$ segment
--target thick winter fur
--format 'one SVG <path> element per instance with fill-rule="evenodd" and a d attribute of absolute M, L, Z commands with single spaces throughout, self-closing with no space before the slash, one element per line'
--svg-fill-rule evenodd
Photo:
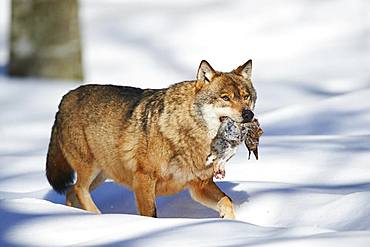
<path fill-rule="evenodd" d="M 58 193 L 67 192 L 66 204 L 99 213 L 89 193 L 108 178 L 128 187 L 134 192 L 139 213 L 146 216 L 156 216 L 155 197 L 161 195 L 171 195 L 189 187 L 192 198 L 201 203 L 219 212 L 221 217 L 234 219 L 234 210 L 230 198 L 216 186 L 212 179 L 214 168 L 206 166 L 206 159 L 210 152 L 210 145 L 217 132 L 220 122 L 220 117 L 227 116 L 241 123 L 243 108 L 253 109 L 256 98 L 256 94 L 251 81 L 252 61 L 248 62 L 229 73 L 216 72 L 206 61 L 202 61 L 198 70 L 197 80 L 181 82 L 164 89 L 145 89 L 108 85 L 85 85 L 71 91 L 64 96 L 59 106 L 52 132 L 47 159 L 46 172 L 49 182 Z M 72 185 L 74 173 L 78 174 L 76 182 Z"/>

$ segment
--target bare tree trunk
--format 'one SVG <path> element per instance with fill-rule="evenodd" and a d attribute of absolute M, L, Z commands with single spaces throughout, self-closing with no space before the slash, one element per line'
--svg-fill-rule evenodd
<path fill-rule="evenodd" d="M 28 76 L 46 78 L 52 78 L 73 79 L 82 80 L 83 75 L 78 10 L 78 4 L 77 0 L 12 0 L 11 30 L 10 47 L 10 60 L 8 68 L 8 74 L 15 76 Z"/>

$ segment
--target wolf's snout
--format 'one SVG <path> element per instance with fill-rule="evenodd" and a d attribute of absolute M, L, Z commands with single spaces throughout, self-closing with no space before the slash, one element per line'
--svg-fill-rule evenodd
<path fill-rule="evenodd" d="M 250 110 L 246 108 L 244 108 L 242 112 L 243 123 L 244 122 L 248 122 L 252 121 L 253 117 L 254 117 L 254 113 Z"/>

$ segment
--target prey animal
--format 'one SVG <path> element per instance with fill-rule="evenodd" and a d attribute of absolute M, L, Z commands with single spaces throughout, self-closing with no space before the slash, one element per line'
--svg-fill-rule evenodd
<path fill-rule="evenodd" d="M 234 156 L 239 145 L 244 142 L 249 152 L 249 159 L 252 150 L 257 160 L 258 158 L 258 150 L 259 138 L 263 133 L 262 129 L 260 128 L 258 120 L 254 118 L 251 122 L 243 123 L 238 123 L 227 117 L 220 117 L 221 124 L 216 136 L 212 141 L 211 146 L 211 154 L 208 156 L 206 164 L 208 166 L 213 165 L 214 171 L 214 176 L 217 180 L 225 177 L 225 165 L 229 160 L 232 156 Z"/>
<path fill-rule="evenodd" d="M 140 215 L 156 217 L 156 196 L 172 195 L 188 188 L 192 198 L 202 204 L 219 212 L 220 217 L 231 219 L 235 218 L 234 209 L 231 199 L 213 182 L 213 168 L 204 166 L 210 151 L 211 144 L 221 124 L 220 117 L 227 117 L 239 123 L 253 120 L 253 111 L 256 100 L 256 92 L 251 81 L 252 64 L 251 60 L 228 73 L 214 70 L 208 62 L 204 60 L 200 63 L 195 80 L 181 82 L 162 89 L 143 89 L 123 86 L 105 85 L 83 85 L 67 93 L 60 102 L 51 134 L 46 163 L 46 176 L 52 187 L 59 193 L 66 193 L 66 204 L 93 212 L 100 213 L 90 193 L 108 179 L 127 187 L 134 192 L 137 207 Z"/>

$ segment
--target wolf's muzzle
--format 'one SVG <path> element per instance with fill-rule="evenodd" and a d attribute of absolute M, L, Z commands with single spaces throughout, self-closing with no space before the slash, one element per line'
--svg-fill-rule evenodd
<path fill-rule="evenodd" d="M 244 122 L 248 122 L 252 121 L 253 117 L 254 117 L 254 113 L 250 110 L 246 108 L 244 108 L 242 112 L 243 123 Z"/>

